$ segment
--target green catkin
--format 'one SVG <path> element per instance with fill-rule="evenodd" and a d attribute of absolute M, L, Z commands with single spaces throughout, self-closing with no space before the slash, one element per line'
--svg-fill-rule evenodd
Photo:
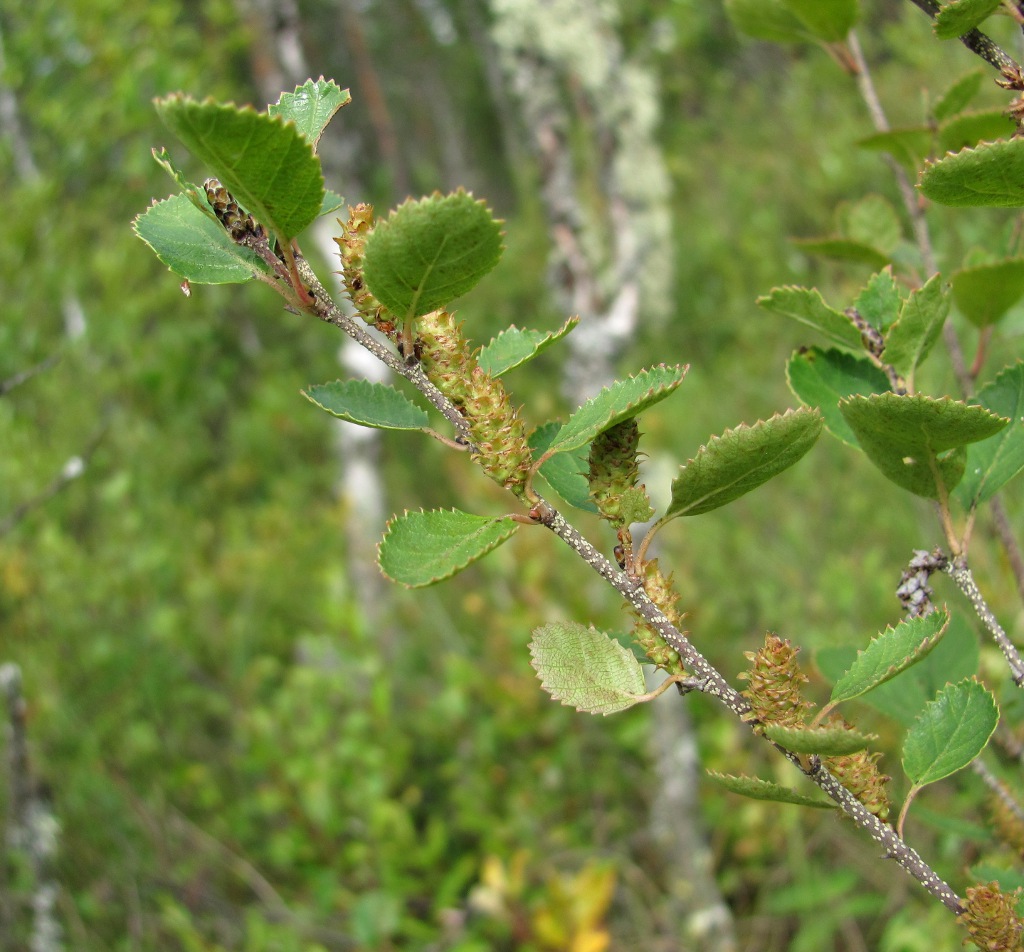
<path fill-rule="evenodd" d="M 452 315 L 445 309 L 417 318 L 416 326 L 421 365 L 428 377 L 466 416 L 474 458 L 489 477 L 518 496 L 523 497 L 533 460 L 522 419 L 514 408 L 501 381 L 489 375 L 479 366 Z"/>
<path fill-rule="evenodd" d="M 342 266 L 341 274 L 346 291 L 356 311 L 366 324 L 378 325 L 386 320 L 386 311 L 365 286 L 362 274 L 365 242 L 374 225 L 373 205 L 361 203 L 349 209 L 350 215 L 347 222 L 338 221 L 342 228 L 342 236 L 334 238 Z"/>
<path fill-rule="evenodd" d="M 599 435 L 591 445 L 589 460 L 589 483 L 590 495 L 602 516 L 612 522 L 616 528 L 624 528 L 621 509 L 622 494 L 635 486 L 639 475 L 638 450 L 640 433 L 635 418 L 631 418 L 610 428 Z"/>

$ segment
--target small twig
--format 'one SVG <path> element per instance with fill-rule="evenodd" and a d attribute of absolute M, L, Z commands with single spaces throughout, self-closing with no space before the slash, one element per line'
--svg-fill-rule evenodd
<path fill-rule="evenodd" d="M 679 675 L 673 675 L 665 679 L 661 682 L 651 691 L 634 697 L 637 703 L 645 703 L 653 700 L 659 697 L 675 683 L 688 691 L 693 689 L 686 685 L 693 680 L 686 675 Z"/>
<path fill-rule="evenodd" d="M 990 501 L 990 509 L 995 527 L 1002 546 L 1007 556 L 1019 596 L 1024 602 L 1024 556 L 1012 528 L 1004 506 L 1001 497 L 995 496 Z"/>
<path fill-rule="evenodd" d="M 465 452 L 470 451 L 473 447 L 467 442 L 462 442 L 458 439 L 452 439 L 444 435 L 429 427 L 425 427 L 420 431 L 433 438 L 447 447 L 456 451 Z"/>
<path fill-rule="evenodd" d="M 194 822 L 181 811 L 172 806 L 168 806 L 171 823 L 196 843 L 207 848 L 244 883 L 249 887 L 263 905 L 283 921 L 297 921 L 298 917 L 288 905 L 270 881 L 249 861 Z"/>
<path fill-rule="evenodd" d="M 944 569 L 953 579 L 962 592 L 966 595 L 980 620 L 989 632 L 1007 660 L 1014 683 L 1020 686 L 1024 683 L 1024 660 L 988 606 L 976 584 L 968 567 L 963 559 L 952 559 Z"/>
<path fill-rule="evenodd" d="M 885 159 L 897 183 L 904 207 L 909 217 L 925 274 L 929 277 L 939 272 L 925 212 L 926 205 L 908 177 L 906 172 L 893 156 L 886 154 Z M 855 31 L 851 31 L 848 42 L 856 68 L 857 83 L 877 132 L 888 132 L 890 127 L 873 82 Z M 953 370 L 964 396 L 972 393 L 973 381 L 956 330 L 951 321 L 945 321 L 942 329 L 943 339 Z"/>
<path fill-rule="evenodd" d="M 554 510 L 547 525 L 579 554 L 581 558 L 626 597 L 645 621 L 657 630 L 666 641 L 679 652 L 684 665 L 697 674 L 695 679 L 683 682 L 687 686 L 716 698 L 743 721 L 749 723 L 750 706 L 745 698 L 729 684 L 724 678 L 670 622 L 650 600 L 641 586 L 614 566 Z M 890 827 L 873 814 L 831 774 L 819 763 L 807 768 L 797 755 L 773 744 L 785 756 L 826 793 L 848 815 L 885 849 L 886 857 L 892 859 L 955 914 L 962 912 L 961 900 L 945 881 Z"/>
<path fill-rule="evenodd" d="M 396 373 L 405 378 L 450 422 L 459 437 L 468 443 L 471 439 L 466 417 L 428 380 L 420 365 L 409 363 L 366 331 L 357 321 L 345 314 L 332 300 L 304 258 L 298 257 L 296 261 L 299 274 L 314 296 L 314 301 L 306 310 L 320 319 L 339 328 Z"/>
<path fill-rule="evenodd" d="M 900 811 L 895 826 L 897 834 L 902 838 L 904 835 L 904 827 L 907 814 L 911 805 L 917 794 L 923 788 L 916 785 L 912 785 L 907 794 Z"/>
<path fill-rule="evenodd" d="M 0 520 L 0 537 L 8 533 L 33 511 L 43 505 L 60 492 L 69 484 L 83 474 L 91 457 L 107 432 L 107 427 L 105 423 L 90 440 L 80 454 L 70 457 L 49 484 L 33 496 L 19 504 Z"/>
<path fill-rule="evenodd" d="M 62 359 L 60 353 L 54 353 L 38 363 L 0 382 L 0 396 L 4 396 L 9 392 L 38 374 L 43 373 Z"/>
<path fill-rule="evenodd" d="M 903 204 L 912 224 L 915 239 L 926 274 L 930 276 L 937 271 L 934 253 L 923 205 L 918 194 L 902 166 L 886 152 L 885 159 L 897 183 Z M 855 30 L 851 32 L 847 41 L 855 65 L 858 88 L 868 110 L 873 125 L 877 132 L 887 132 L 891 129 L 873 81 Z"/>
<path fill-rule="evenodd" d="M 977 379 L 983 369 L 984 363 L 988 355 L 988 347 L 992 337 L 994 326 L 990 325 L 982 330 L 978 337 L 978 342 L 974 357 L 969 372 L 972 382 Z"/>
<path fill-rule="evenodd" d="M 961 555 L 962 547 L 961 540 L 957 537 L 950 510 L 949 494 L 938 466 L 938 461 L 934 453 L 928 451 L 927 461 L 937 492 L 937 506 L 939 518 L 952 557 L 956 558 Z"/>
<path fill-rule="evenodd" d="M 970 765 L 974 773 L 978 775 L 989 789 L 1018 821 L 1024 825 L 1024 807 L 1013 795 L 1005 783 L 995 776 L 979 756 L 973 760 Z"/>
<path fill-rule="evenodd" d="M 994 68 L 1001 72 L 1020 71 L 1020 65 L 988 37 L 977 29 L 973 29 L 959 37 L 960 42 Z M 929 17 L 934 18 L 941 8 L 937 0 L 909 0 L 925 12 Z"/>

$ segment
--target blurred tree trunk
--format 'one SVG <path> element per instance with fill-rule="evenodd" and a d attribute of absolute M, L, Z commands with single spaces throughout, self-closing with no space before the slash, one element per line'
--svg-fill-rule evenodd
<path fill-rule="evenodd" d="M 390 109 L 368 44 L 361 17 L 350 0 L 339 0 L 340 19 L 345 44 L 352 62 L 354 84 L 363 103 L 368 112 L 375 135 L 381 163 L 390 171 L 393 192 L 400 197 L 410 192 L 410 178 L 408 166 L 400 147 Z"/>
<path fill-rule="evenodd" d="M 33 772 L 29 750 L 26 720 L 26 705 L 21 689 L 21 672 L 17 664 L 0 664 L 0 696 L 3 700 L 6 740 L 6 786 L 7 815 L 2 840 L 8 860 L 0 865 L 0 948 L 12 951 L 21 947 L 17 926 L 16 903 L 7 880 L 7 862 L 16 861 L 23 868 L 19 888 L 30 895 L 32 912 L 29 945 L 31 952 L 60 952 L 64 947 L 62 929 L 56 913 L 61 887 L 56 874 L 56 861 L 60 837 L 60 825 L 52 810 L 48 797 Z"/>
<path fill-rule="evenodd" d="M 611 379 L 617 354 L 633 335 L 639 319 L 659 320 L 669 311 L 672 290 L 670 198 L 669 179 L 655 134 L 659 118 L 656 80 L 639 58 L 628 56 L 616 34 L 611 7 L 574 0 L 493 0 L 493 35 L 508 82 L 521 108 L 520 132 L 532 146 L 552 242 L 551 283 L 563 311 L 581 316 L 581 327 L 567 339 L 573 356 L 566 379 L 566 395 L 575 400 L 592 394 Z"/>
<path fill-rule="evenodd" d="M 376 566 L 376 542 L 385 517 L 384 482 L 379 473 L 380 432 L 338 420 L 334 427 L 338 471 L 337 490 L 346 505 L 345 535 L 348 558 L 346 570 L 361 595 L 362 609 L 371 623 L 382 603 L 383 580 Z M 274 103 L 282 92 L 321 75 L 308 61 L 304 49 L 302 24 L 295 0 L 238 0 L 239 15 L 253 24 L 250 54 L 254 79 L 265 102 Z M 366 53 L 359 18 L 347 2 L 341 2 L 341 19 L 378 134 L 380 148 L 395 161 L 394 170 L 400 169 L 390 118 L 371 61 Z M 344 123 L 332 123 L 325 132 L 318 149 L 329 183 L 333 174 L 357 193 L 365 191 L 349 169 L 340 169 L 341 158 L 353 151 L 345 141 Z M 347 336 L 339 342 L 339 361 L 348 376 L 381 380 L 388 370 Z M 332 271 L 335 267 L 337 247 L 332 238 L 341 232 L 334 215 L 317 221 L 312 233 L 317 252 Z M 390 640 L 381 628 L 382 647 L 386 650 Z"/>
<path fill-rule="evenodd" d="M 639 60 L 628 56 L 617 36 L 610 8 L 583 0 L 492 0 L 492 35 L 505 74 L 521 109 L 520 132 L 533 149 L 552 245 L 549 279 L 563 311 L 581 316 L 581 326 L 567 339 L 571 353 L 562 387 L 571 403 L 577 405 L 614 380 L 616 355 L 631 338 L 641 316 L 656 319 L 667 313 L 671 289 L 669 181 L 655 134 L 658 117 L 657 91 L 654 78 Z M 719 894 L 699 817 L 696 744 L 686 705 L 672 692 L 652 708 L 651 756 L 658 781 L 651 806 L 648 840 L 655 847 L 657 872 L 667 898 L 662 939 L 672 948 L 682 939 L 689 949 L 725 952 L 736 947 L 731 915 Z"/>

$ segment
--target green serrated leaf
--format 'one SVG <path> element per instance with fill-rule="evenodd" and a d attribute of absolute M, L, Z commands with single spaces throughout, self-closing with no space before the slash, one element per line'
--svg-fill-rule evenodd
<path fill-rule="evenodd" d="M 373 428 L 397 430 L 418 430 L 428 426 L 429 420 L 427 412 L 413 403 L 405 396 L 393 388 L 380 383 L 363 380 L 339 380 L 331 383 L 310 386 L 301 392 L 306 398 L 332 415 L 356 424 Z"/>
<path fill-rule="evenodd" d="M 135 232 L 174 273 L 196 284 L 244 283 L 258 273 L 267 271 L 267 266 L 253 251 L 232 241 L 224 227 L 214 218 L 203 215 L 186 195 L 179 194 L 155 203 L 132 222 Z"/>
<path fill-rule="evenodd" d="M 937 645 L 949 622 L 949 614 L 944 611 L 935 611 L 928 615 L 904 621 L 895 627 L 889 627 L 872 641 L 865 650 L 859 652 L 854 663 L 834 685 L 830 699 L 831 703 L 836 704 L 856 698 L 880 686 L 927 656 Z"/>
<path fill-rule="evenodd" d="M 925 708 L 908 733 L 904 743 L 902 760 L 904 771 L 917 788 L 940 780 L 965 767 L 980 754 L 997 726 L 999 714 L 994 696 L 976 680 L 972 678 L 945 687 Z"/>
<path fill-rule="evenodd" d="M 856 145 L 869 151 L 888 153 L 906 170 L 916 172 L 933 150 L 933 130 L 928 127 L 921 126 L 894 129 L 874 134 L 856 141 Z"/>
<path fill-rule="evenodd" d="M 325 192 L 322 204 L 317 217 L 322 217 L 335 211 L 342 207 L 345 200 L 342 196 L 328 189 Z"/>
<path fill-rule="evenodd" d="M 446 196 L 436 195 L 417 201 L 409 200 L 376 225 L 366 240 L 364 276 L 368 289 L 397 319 L 408 320 L 438 309 L 471 290 L 497 263 L 503 251 L 501 226 L 483 202 L 475 200 L 469 193 L 461 190 Z"/>
<path fill-rule="evenodd" d="M 574 451 L 556 454 L 548 458 L 538 472 L 564 501 L 578 509 L 594 513 L 598 511 L 589 491 L 589 446 L 585 446 Z M 563 424 L 552 420 L 538 428 L 529 436 L 529 443 L 534 459 L 539 459 L 546 451 Z"/>
<path fill-rule="evenodd" d="M 881 195 L 870 194 L 854 202 L 843 203 L 836 214 L 841 234 L 852 241 L 874 249 L 882 256 L 887 258 L 896 248 L 902 237 L 902 228 L 898 215 L 890 202 Z"/>
<path fill-rule="evenodd" d="M 1018 207 L 1024 204 L 1024 138 L 1015 138 L 1008 141 L 984 143 L 972 149 L 966 149 L 927 165 L 921 176 L 919 187 L 926 197 L 942 205 L 961 207 L 972 206 Z"/>
<path fill-rule="evenodd" d="M 938 130 L 938 152 L 956 152 L 964 148 L 976 146 L 979 142 L 996 140 L 1009 138 L 1015 132 L 1016 124 L 1003 112 L 995 109 L 983 112 L 964 114 L 944 123 Z"/>
<path fill-rule="evenodd" d="M 950 306 L 949 296 L 942 284 L 940 275 L 936 274 L 923 286 L 913 291 L 901 310 L 899 318 L 889 329 L 885 337 L 884 360 L 911 383 L 916 370 L 927 356 L 939 337 Z"/>
<path fill-rule="evenodd" d="M 886 330 L 898 317 L 903 301 L 899 293 L 891 268 L 886 268 L 871 277 L 854 302 L 854 308 L 871 326 L 881 331 Z"/>
<path fill-rule="evenodd" d="M 488 518 L 453 510 L 432 510 L 406 513 L 391 520 L 379 548 L 379 566 L 386 576 L 409 587 L 423 587 L 451 577 L 504 542 L 515 533 L 518 523 L 508 517 Z"/>
<path fill-rule="evenodd" d="M 348 89 L 342 89 L 332 80 L 325 80 L 322 76 L 316 82 L 311 79 L 291 93 L 282 93 L 277 103 L 268 107 L 268 114 L 272 116 L 279 115 L 286 121 L 292 121 L 300 133 L 311 145 L 315 152 L 322 133 L 336 113 L 352 100 Z"/>
<path fill-rule="evenodd" d="M 1024 295 L 1024 259 L 1015 258 L 975 267 L 965 268 L 955 273 L 951 278 L 953 300 L 966 318 L 979 328 L 989 326 L 999 321 Z"/>
<path fill-rule="evenodd" d="M 935 35 L 940 39 L 955 39 L 975 28 L 996 10 L 1001 5 L 1001 0 L 951 0 L 936 13 L 933 23 Z"/>
<path fill-rule="evenodd" d="M 153 148 L 152 153 L 155 160 L 168 174 L 172 178 L 192 204 L 207 217 L 222 227 L 207 199 L 205 189 L 187 180 L 183 173 L 175 166 L 168 151 L 164 148 L 158 149 Z"/>
<path fill-rule="evenodd" d="M 793 804 L 817 808 L 835 808 L 836 804 L 831 801 L 800 794 L 789 788 L 758 778 L 723 774 L 713 771 L 708 771 L 709 778 L 731 792 L 753 799 Z"/>
<path fill-rule="evenodd" d="M 796 728 L 777 725 L 767 725 L 765 729 L 766 736 L 775 743 L 794 753 L 813 754 L 824 756 L 845 756 L 864 749 L 876 737 L 841 728 Z"/>
<path fill-rule="evenodd" d="M 884 393 L 866 397 L 853 397 L 844 401 L 844 415 L 858 434 L 867 433 L 887 441 L 895 450 L 915 452 L 928 448 L 937 453 L 984 439 L 999 431 L 1008 421 L 982 407 L 971 405 L 945 397 L 940 398 Z"/>
<path fill-rule="evenodd" d="M 799 408 L 749 426 L 743 424 L 709 440 L 683 468 L 672 484 L 672 499 L 663 519 L 697 515 L 714 510 L 749 492 L 796 463 L 805 455 L 820 435 L 824 419 L 817 409 Z"/>
<path fill-rule="evenodd" d="M 967 464 L 964 477 L 956 492 L 957 498 L 968 509 L 988 500 L 1008 482 L 1024 470 L 1024 364 L 1018 362 L 1002 372 L 976 394 L 975 398 L 984 408 L 1010 420 L 1010 424 L 990 438 L 971 444 L 967 451 Z"/>
<path fill-rule="evenodd" d="M 546 625 L 535 630 L 530 644 L 531 662 L 545 691 L 554 699 L 587 713 L 608 715 L 631 707 L 646 694 L 646 690 L 642 667 L 630 651 L 601 631 L 571 622 Z"/>
<path fill-rule="evenodd" d="M 889 256 L 872 247 L 847 238 L 835 237 L 836 238 L 793 239 L 793 244 L 808 254 L 814 254 L 835 260 L 842 260 L 865 264 L 875 269 L 882 268 L 890 262 Z"/>
<path fill-rule="evenodd" d="M 565 453 L 588 444 L 601 433 L 618 423 L 636 416 L 673 393 L 685 376 L 689 366 L 673 366 L 659 365 L 617 382 L 606 388 L 575 411 L 556 435 L 548 449 L 548 453 Z"/>
<path fill-rule="evenodd" d="M 783 0 L 725 0 L 725 8 L 728 16 L 736 29 L 754 39 L 777 43 L 798 42 L 806 42 L 814 38 L 795 16 L 786 9 Z"/>
<path fill-rule="evenodd" d="M 856 350 L 862 350 L 860 332 L 844 314 L 828 306 L 816 289 L 787 286 L 773 289 L 769 294 L 758 299 L 757 303 L 765 309 L 791 317 L 819 331 L 835 344 Z"/>
<path fill-rule="evenodd" d="M 783 5 L 801 22 L 803 26 L 817 38 L 828 43 L 843 41 L 858 20 L 859 12 L 857 0 L 783 0 Z"/>
<path fill-rule="evenodd" d="M 294 237 L 317 218 L 323 202 L 324 186 L 320 163 L 311 146 L 293 124 L 246 107 L 241 108 L 208 100 L 201 103 L 179 94 L 156 101 L 156 108 L 164 122 L 201 162 L 207 166 L 239 203 L 263 225 L 285 241 Z"/>
<path fill-rule="evenodd" d="M 885 476 L 908 491 L 929 498 L 939 498 L 936 473 L 948 492 L 958 483 L 963 474 L 966 458 L 963 446 L 987 438 L 1006 425 L 1007 421 L 984 409 L 947 398 L 934 398 L 886 393 L 867 397 L 856 396 L 840 401 L 840 411 L 868 457 Z"/>
<path fill-rule="evenodd" d="M 964 109 L 976 96 L 981 89 L 984 76 L 983 70 L 979 69 L 971 71 L 955 81 L 942 95 L 935 104 L 932 110 L 932 116 L 938 123 L 949 119 Z"/>
<path fill-rule="evenodd" d="M 979 662 L 979 648 L 978 637 L 962 616 L 954 616 L 936 647 L 920 661 L 862 697 L 863 701 L 905 726 L 912 724 L 928 702 L 946 683 L 958 681 L 975 673 Z M 837 683 L 856 662 L 857 651 L 852 646 L 820 649 L 814 657 L 823 677 Z"/>
<path fill-rule="evenodd" d="M 576 327 L 579 322 L 579 317 L 572 317 L 565 322 L 561 328 L 553 332 L 519 329 L 513 325 L 499 333 L 489 344 L 482 348 L 478 356 L 478 363 L 483 371 L 493 377 L 497 377 L 527 362 L 564 337 Z"/>
<path fill-rule="evenodd" d="M 855 394 L 867 395 L 889 391 L 890 384 L 886 374 L 870 361 L 836 349 L 822 350 L 818 348 L 809 348 L 794 353 L 787 365 L 786 372 L 790 389 L 806 406 L 819 408 L 823 416 L 825 428 L 837 438 L 852 446 L 858 446 L 857 438 L 839 410 L 839 400 Z"/>

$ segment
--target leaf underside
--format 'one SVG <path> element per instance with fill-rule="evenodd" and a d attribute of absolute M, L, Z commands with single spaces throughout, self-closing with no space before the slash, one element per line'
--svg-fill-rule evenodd
<path fill-rule="evenodd" d="M 588 713 L 610 714 L 632 707 L 646 690 L 642 668 L 632 652 L 604 633 L 572 622 L 547 625 L 535 630 L 530 646 L 532 662 L 543 688 L 554 699 Z"/>
<path fill-rule="evenodd" d="M 809 807 L 830 809 L 836 806 L 833 802 L 800 794 L 790 788 L 758 778 L 723 774 L 713 771 L 708 771 L 709 778 L 731 792 L 753 799 L 787 803 Z"/>
<path fill-rule="evenodd" d="M 312 385 L 302 392 L 306 398 L 332 415 L 352 423 L 373 428 L 399 430 L 415 430 L 425 428 L 429 421 L 428 413 L 393 388 L 380 383 L 363 380 L 339 380 L 331 383 Z"/>
<path fill-rule="evenodd" d="M 766 725 L 765 734 L 770 740 L 795 753 L 825 756 L 844 756 L 864 749 L 873 738 L 857 732 L 840 728 L 792 728 L 773 725 Z"/>
<path fill-rule="evenodd" d="M 868 457 L 885 476 L 908 491 L 927 498 L 939 498 L 940 480 L 946 492 L 952 490 L 963 476 L 966 460 L 965 445 L 993 436 L 1009 422 L 981 407 L 950 399 L 885 393 L 867 397 L 856 396 L 840 401 L 840 411 Z"/>

